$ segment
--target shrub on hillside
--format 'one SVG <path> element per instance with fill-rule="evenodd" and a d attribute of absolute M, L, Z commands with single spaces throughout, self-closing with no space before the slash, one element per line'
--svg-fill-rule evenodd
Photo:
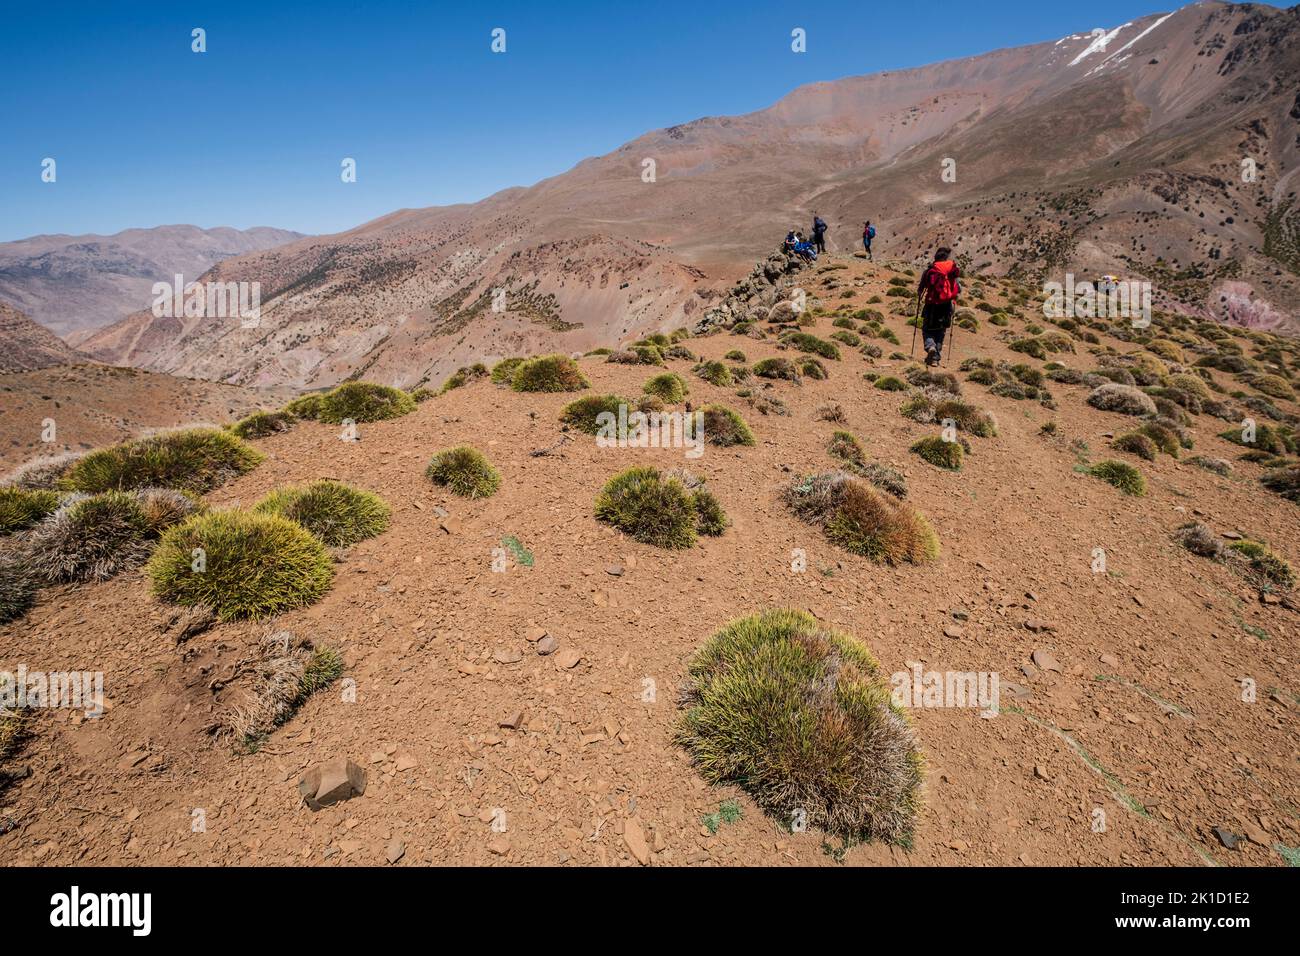
<path fill-rule="evenodd" d="M 679 374 L 668 372 L 654 376 L 646 382 L 642 389 L 645 394 L 657 396 L 668 404 L 678 404 L 684 400 L 689 391 L 685 381 Z"/>
<path fill-rule="evenodd" d="M 1296 464 L 1266 472 L 1260 479 L 1261 483 L 1265 488 L 1278 494 L 1290 501 L 1300 504 L 1300 464 Z"/>
<path fill-rule="evenodd" d="M 461 367 L 446 380 L 440 390 L 440 395 L 480 379 L 489 376 L 489 371 L 483 363 L 476 363 L 470 366 Z"/>
<path fill-rule="evenodd" d="M 1155 415 L 1157 410 L 1154 401 L 1144 393 L 1133 387 L 1110 382 L 1097 388 L 1087 396 L 1087 404 L 1104 411 L 1111 411 L 1136 416 Z"/>
<path fill-rule="evenodd" d="M 1088 470 L 1088 474 L 1107 482 L 1128 495 L 1141 496 L 1145 494 L 1145 481 L 1142 475 L 1136 468 L 1123 462 L 1112 460 L 1106 460 L 1091 466 Z"/>
<path fill-rule="evenodd" d="M 433 457 L 426 469 L 425 476 L 436 484 L 447 488 L 459 496 L 473 499 L 489 497 L 499 489 L 502 477 L 481 452 L 467 445 L 462 445 L 439 452 Z"/>
<path fill-rule="evenodd" d="M 704 438 L 708 443 L 723 447 L 736 446 L 752 446 L 756 444 L 756 440 L 751 429 L 739 414 L 726 406 L 712 404 L 702 407 Z"/>
<path fill-rule="evenodd" d="M 263 617 L 316 602 L 330 587 L 333 571 L 330 556 L 323 543 L 299 525 L 280 515 L 237 510 L 222 510 L 195 515 L 165 533 L 146 568 L 155 597 L 178 605 L 209 607 L 221 621 Z"/>
<path fill-rule="evenodd" d="M 27 566 L 40 578 L 51 583 L 97 581 L 107 580 L 121 571 L 139 564 L 148 553 L 147 539 L 150 531 L 148 520 L 136 495 L 128 492 L 109 491 L 93 495 L 76 494 L 71 496 L 53 513 L 30 532 L 25 547 Z"/>
<path fill-rule="evenodd" d="M 64 486 L 72 490 L 91 493 L 113 490 L 127 490 L 149 486 L 168 487 L 204 493 L 256 466 L 265 457 L 226 430 L 213 428 L 193 428 L 160 433 L 94 451 L 77 460 L 62 479 Z"/>
<path fill-rule="evenodd" d="M 930 436 L 919 440 L 912 445 L 909 450 L 918 455 L 924 460 L 933 465 L 949 470 L 960 470 L 963 456 L 963 449 L 960 443 L 956 441 L 947 441 L 939 436 Z"/>
<path fill-rule="evenodd" d="M 770 379 L 780 379 L 798 381 L 799 375 L 795 363 L 785 357 L 774 357 L 760 360 L 753 367 L 753 373 L 758 377 Z"/>
<path fill-rule="evenodd" d="M 809 333 L 803 332 L 792 332 L 782 336 L 780 341 L 801 351 L 815 354 L 827 359 L 837 360 L 841 358 L 838 347 Z"/>
<path fill-rule="evenodd" d="M 324 394 L 316 410 L 316 420 L 333 424 L 341 424 L 345 422 L 364 423 L 393 419 L 408 414 L 416 408 L 416 403 L 407 392 L 393 387 L 370 382 L 347 382 Z"/>
<path fill-rule="evenodd" d="M 842 472 L 828 472 L 795 479 L 784 491 L 784 500 L 796 517 L 821 528 L 830 540 L 852 553 L 864 556 L 875 562 L 891 564 L 920 563 L 934 559 L 939 553 L 938 540 L 926 519 L 901 501 L 865 481 Z"/>
<path fill-rule="evenodd" d="M 517 392 L 554 392 L 577 391 L 587 388 L 590 384 L 575 362 L 565 355 L 553 354 L 527 360 L 518 365 L 511 379 L 511 387 Z"/>
<path fill-rule="evenodd" d="M 634 467 L 621 472 L 606 483 L 597 497 L 594 510 L 596 518 L 611 525 L 639 542 L 670 549 L 684 549 L 694 545 L 698 534 L 719 535 L 727 522 L 720 506 L 712 494 L 700 487 L 688 488 L 685 480 L 677 474 L 663 474 L 651 467 Z"/>
<path fill-rule="evenodd" d="M 25 529 L 34 525 L 57 509 L 62 496 L 56 491 L 40 489 L 27 489 L 15 486 L 2 486 L 0 490 L 0 535 L 6 535 Z"/>
<path fill-rule="evenodd" d="M 230 432 L 238 438 L 245 440 L 262 438 L 290 429 L 296 421 L 296 416 L 287 411 L 269 412 L 260 410 L 251 413 L 228 427 Z"/>
<path fill-rule="evenodd" d="M 1148 461 L 1156 461 L 1157 449 L 1155 443 L 1147 436 L 1138 432 L 1130 432 L 1119 436 L 1113 441 L 1111 447 L 1118 451 L 1134 454 Z"/>
<path fill-rule="evenodd" d="M 64 486 L 61 482 L 64 476 L 74 463 L 82 457 L 82 453 L 65 453 L 59 455 L 40 458 L 21 465 L 12 471 L 0 481 L 0 487 L 15 487 L 27 490 L 57 490 Z"/>
<path fill-rule="evenodd" d="M 298 419 L 311 420 L 318 420 L 324 394 L 315 392 L 302 395 L 292 400 L 284 406 L 282 411 Z"/>
<path fill-rule="evenodd" d="M 698 364 L 692 369 L 693 373 L 710 384 L 721 387 L 728 387 L 735 383 L 730 369 L 723 363 L 718 361 L 706 361 Z"/>
<path fill-rule="evenodd" d="M 851 844 L 873 839 L 910 846 L 920 802 L 923 762 L 911 724 L 903 711 L 895 705 L 878 663 L 866 648 L 853 637 L 823 628 L 809 613 L 783 609 L 736 620 L 717 632 L 692 658 L 681 700 L 685 710 L 674 737 L 710 784 L 740 786 L 767 813 L 785 826 L 801 812 L 807 823 Z"/>
<path fill-rule="evenodd" d="M 299 524 L 325 544 L 334 547 L 343 547 L 382 533 L 388 526 L 391 515 L 389 507 L 376 495 L 331 480 L 319 480 L 304 486 L 280 488 L 271 492 L 254 506 L 253 511 L 280 515 Z"/>
<path fill-rule="evenodd" d="M 25 551 L 17 550 L 0 550 L 0 625 L 24 616 L 34 603 L 39 581 L 28 565 Z"/>
<path fill-rule="evenodd" d="M 596 435 L 600 428 L 599 415 L 608 412 L 617 419 L 620 405 L 632 408 L 632 404 L 627 399 L 612 394 L 584 396 L 566 404 L 560 414 L 560 421 L 583 433 Z"/>
<path fill-rule="evenodd" d="M 1261 543 L 1247 539 L 1228 541 L 1227 548 L 1229 552 L 1243 560 L 1254 575 L 1269 585 L 1286 589 L 1292 588 L 1296 582 L 1296 576 L 1290 564 Z"/>
<path fill-rule="evenodd" d="M 508 357 L 493 365 L 489 373 L 490 381 L 496 384 L 509 385 L 515 372 L 519 365 L 526 361 L 526 357 Z"/>
<path fill-rule="evenodd" d="M 733 361 L 743 363 L 747 362 L 746 355 L 742 350 L 734 349 L 727 352 L 723 357 L 726 361 Z"/>
<path fill-rule="evenodd" d="M 883 376 L 875 380 L 874 385 L 875 388 L 886 391 L 903 391 L 907 389 L 907 385 L 895 376 Z"/>

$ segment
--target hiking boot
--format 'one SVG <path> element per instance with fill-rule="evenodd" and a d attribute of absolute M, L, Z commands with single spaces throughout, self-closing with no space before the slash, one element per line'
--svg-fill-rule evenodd
<path fill-rule="evenodd" d="M 939 355 L 937 351 L 933 349 L 928 349 L 926 355 L 925 366 L 930 367 L 937 366 L 939 362 Z"/>

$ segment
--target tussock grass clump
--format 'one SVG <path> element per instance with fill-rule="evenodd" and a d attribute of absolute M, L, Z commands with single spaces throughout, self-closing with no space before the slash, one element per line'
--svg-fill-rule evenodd
<path fill-rule="evenodd" d="M 16 550 L 0 550 L 0 624 L 21 618 L 35 602 L 39 581 L 29 566 L 24 552 Z"/>
<path fill-rule="evenodd" d="M 324 395 L 324 393 L 313 392 L 299 396 L 286 404 L 282 411 L 298 419 L 307 420 L 318 420 Z"/>
<path fill-rule="evenodd" d="M 1250 378 L 1248 384 L 1260 392 L 1273 398 L 1288 400 L 1294 400 L 1296 396 L 1293 388 L 1287 380 L 1278 375 L 1272 374 L 1262 374 Z"/>
<path fill-rule="evenodd" d="M 1176 530 L 1173 536 L 1175 541 L 1189 551 L 1200 556 L 1218 560 L 1222 559 L 1226 550 L 1224 542 L 1207 526 L 1201 523 L 1192 523 L 1183 526 Z"/>
<path fill-rule="evenodd" d="M 1252 441 L 1248 440 L 1248 434 L 1244 428 L 1231 428 L 1220 433 L 1220 437 L 1240 446 L 1261 451 L 1273 455 L 1285 454 L 1288 450 L 1287 442 L 1279 431 L 1267 423 L 1258 423 L 1255 427 Z"/>
<path fill-rule="evenodd" d="M 830 334 L 829 338 L 839 342 L 851 348 L 857 348 L 861 343 L 861 338 L 854 332 L 844 329 L 840 329 Z"/>
<path fill-rule="evenodd" d="M 1174 458 L 1178 458 L 1180 453 L 1180 437 L 1178 433 L 1157 421 L 1150 421 L 1142 424 L 1135 432 L 1145 436 L 1152 442 L 1157 450 Z"/>
<path fill-rule="evenodd" d="M 421 386 L 408 389 L 408 394 L 413 401 L 418 405 L 430 400 L 435 397 L 435 393 L 427 387 Z"/>
<path fill-rule="evenodd" d="M 241 474 L 248 472 L 263 460 L 264 456 L 229 432 L 214 428 L 193 428 L 160 433 L 94 451 L 77 460 L 63 478 L 64 485 L 71 490 L 93 493 L 115 490 L 127 490 L 149 486 L 168 487 L 204 493 Z"/>
<path fill-rule="evenodd" d="M 793 610 L 773 610 L 732 622 L 715 634 L 691 659 L 681 701 L 685 709 L 675 733 L 676 742 L 687 750 L 703 778 L 713 784 L 730 784 L 742 787 L 762 810 L 787 827 L 801 810 L 807 823 L 851 844 L 874 839 L 910 846 L 921 798 L 923 762 L 914 731 L 905 713 L 895 703 L 877 661 L 865 646 L 848 635 L 823 628 L 809 613 Z"/>
<path fill-rule="evenodd" d="M 737 349 L 734 349 L 729 351 L 723 356 L 724 360 L 743 363 L 747 362 L 746 354 L 742 351 Z"/>
<path fill-rule="evenodd" d="M 436 484 L 447 488 L 457 495 L 471 499 L 490 497 L 500 488 L 501 476 L 482 453 L 467 445 L 462 445 L 437 453 L 426 468 L 426 476 Z"/>
<path fill-rule="evenodd" d="M 843 423 L 847 421 L 847 416 L 843 408 L 839 403 L 833 402 L 829 402 L 821 405 L 816 409 L 814 414 L 816 419 L 836 423 Z"/>
<path fill-rule="evenodd" d="M 1228 542 L 1227 547 L 1228 552 L 1242 559 L 1256 578 L 1272 586 L 1288 590 L 1296 584 L 1295 572 L 1289 563 L 1260 542 L 1247 539 Z"/>
<path fill-rule="evenodd" d="M 557 353 L 526 360 L 518 365 L 511 379 L 511 387 L 517 392 L 554 392 L 577 391 L 587 388 L 590 384 L 577 365 L 571 358 Z"/>
<path fill-rule="evenodd" d="M 223 621 L 263 617 L 315 602 L 330 588 L 333 572 L 330 556 L 323 543 L 298 524 L 277 514 L 236 510 L 221 510 L 193 516 L 165 533 L 146 568 L 155 597 L 184 606 L 207 606 Z"/>
<path fill-rule="evenodd" d="M 1111 447 L 1118 451 L 1134 454 L 1148 461 L 1155 461 L 1158 451 L 1154 442 L 1146 435 L 1139 432 L 1130 432 L 1119 436 L 1113 441 Z"/>
<path fill-rule="evenodd" d="M 1098 387 L 1089 394 L 1086 400 L 1088 404 L 1100 410 L 1138 416 L 1155 415 L 1157 410 L 1154 399 L 1134 387 L 1113 382 Z"/>
<path fill-rule="evenodd" d="M 934 408 L 935 421 L 942 422 L 951 421 L 960 431 L 984 438 L 995 437 L 997 433 L 996 422 L 991 414 L 968 403 L 953 398 L 936 404 Z"/>
<path fill-rule="evenodd" d="M 139 504 L 145 520 L 146 535 L 151 538 L 159 536 L 167 529 L 204 509 L 202 501 L 191 494 L 174 489 L 157 487 L 151 487 L 137 490 L 133 493 Z"/>
<path fill-rule="evenodd" d="M 939 552 L 938 539 L 928 522 L 919 512 L 866 481 L 842 472 L 828 472 L 795 479 L 784 491 L 784 500 L 796 517 L 822 528 L 828 539 L 850 552 L 884 564 L 919 563 L 935 559 Z"/>
<path fill-rule="evenodd" d="M 798 381 L 799 374 L 795 363 L 788 359 L 781 357 L 774 357 L 760 360 L 753 367 L 753 373 L 757 376 L 762 378 Z"/>
<path fill-rule="evenodd" d="M 260 642 L 258 659 L 254 665 L 253 683 L 242 705 L 235 708 L 226 718 L 226 729 L 244 750 L 255 751 L 279 727 L 288 722 L 312 694 L 330 685 L 342 675 L 344 668 L 342 658 L 334 649 L 327 647 L 314 648 L 312 644 L 287 631 L 268 633 Z"/>
<path fill-rule="evenodd" d="M 670 346 L 664 353 L 665 359 L 672 359 L 688 361 L 694 361 L 698 358 L 690 349 L 679 344 Z"/>
<path fill-rule="evenodd" d="M 634 467 L 621 472 L 606 483 L 596 499 L 594 512 L 597 519 L 608 523 L 638 541 L 659 547 L 678 550 L 691 547 L 699 534 L 717 535 L 726 527 L 727 519 L 715 497 L 701 487 L 690 488 L 687 483 L 698 483 L 697 479 L 671 473 L 663 474 L 651 467 Z"/>
<path fill-rule="evenodd" d="M 866 462 L 866 453 L 858 438 L 849 431 L 835 431 L 828 446 L 828 452 L 833 456 L 847 463 L 862 464 Z"/>
<path fill-rule="evenodd" d="M 791 332 L 781 336 L 780 341 L 801 351 L 815 354 L 827 359 L 840 360 L 840 353 L 838 347 L 832 343 L 821 339 L 816 336 L 806 332 Z"/>
<path fill-rule="evenodd" d="M 906 383 L 893 376 L 883 376 L 876 379 L 874 383 L 875 388 L 886 391 L 905 391 L 907 387 Z"/>
<path fill-rule="evenodd" d="M 954 396 L 961 395 L 961 386 L 955 375 L 951 373 L 920 367 L 915 367 L 907 370 L 905 376 L 909 384 L 920 388 L 936 390 L 949 393 Z"/>
<path fill-rule="evenodd" d="M 1287 500 L 1300 504 L 1300 463 L 1267 472 L 1260 478 L 1261 484 L 1267 489 L 1280 495 Z"/>
<path fill-rule="evenodd" d="M 238 438 L 245 440 L 262 438 L 288 430 L 296 423 L 297 417 L 291 413 L 283 410 L 278 412 L 256 411 L 241 419 L 228 427 L 230 432 Z"/>
<path fill-rule="evenodd" d="M 1189 463 L 1224 477 L 1230 475 L 1232 471 L 1232 467 L 1231 463 L 1224 459 L 1218 458 L 1212 458 L 1198 455 L 1188 459 Z"/>
<path fill-rule="evenodd" d="M 0 487 L 0 535 L 7 535 L 31 527 L 56 510 L 60 504 L 61 496 L 57 491 L 39 489 L 27 489 L 15 486 Z"/>
<path fill-rule="evenodd" d="M 955 471 L 961 468 L 963 456 L 963 449 L 960 443 L 955 441 L 947 441 L 939 436 L 929 436 L 916 442 L 908 449 L 929 463 L 938 467 Z"/>
<path fill-rule="evenodd" d="M 28 462 L 16 468 L 0 481 L 0 487 L 15 487 L 28 490 L 57 490 L 63 486 L 61 480 L 74 463 L 82 457 L 82 453 L 66 453 L 58 455 L 45 457 Z"/>
<path fill-rule="evenodd" d="M 612 394 L 584 396 L 565 405 L 560 414 L 560 421 L 584 433 L 596 435 L 601 425 L 598 420 L 600 415 L 607 412 L 617 417 L 620 404 L 632 409 L 632 404 L 627 399 Z"/>
<path fill-rule="evenodd" d="M 825 365 L 819 359 L 809 356 L 798 360 L 796 366 L 800 374 L 808 378 L 815 380 L 825 380 L 829 378 L 829 373 Z"/>
<path fill-rule="evenodd" d="M 1145 493 L 1145 479 L 1137 469 L 1126 463 L 1114 460 L 1105 460 L 1089 467 L 1087 473 L 1112 485 L 1128 495 L 1142 497 Z"/>
<path fill-rule="evenodd" d="M 907 494 L 906 481 L 903 475 L 894 469 L 876 462 L 869 461 L 863 447 L 857 437 L 846 431 L 835 431 L 828 446 L 828 452 L 840 462 L 845 470 L 865 479 L 877 487 L 899 499 L 905 498 Z"/>
<path fill-rule="evenodd" d="M 489 373 L 490 381 L 495 384 L 509 385 L 518 366 L 526 361 L 526 357 L 508 357 L 493 365 Z"/>
<path fill-rule="evenodd" d="M 689 391 L 685 381 L 679 374 L 669 372 L 657 375 L 648 380 L 643 387 L 643 393 L 650 395 L 654 395 L 660 398 L 667 404 L 678 404 L 684 400 Z"/>
<path fill-rule="evenodd" d="M 721 387 L 730 387 L 735 381 L 730 369 L 724 363 L 717 361 L 705 361 L 694 366 L 692 370 L 697 376 L 713 385 Z"/>
<path fill-rule="evenodd" d="M 390 386 L 366 382 L 347 382 L 322 395 L 316 414 L 317 420 L 328 423 L 339 424 L 350 421 L 357 424 L 392 419 L 406 415 L 416 409 L 416 401 L 406 392 Z"/>
<path fill-rule="evenodd" d="M 272 491 L 254 506 L 253 511 L 282 515 L 300 525 L 328 546 L 343 547 L 380 534 L 388 527 L 391 515 L 389 507 L 377 495 L 331 480 L 319 480 L 304 486 L 282 488 Z"/>
<path fill-rule="evenodd" d="M 110 491 L 91 496 L 80 494 L 70 496 L 61 507 L 30 532 L 25 547 L 27 565 L 38 576 L 49 583 L 97 581 L 107 580 L 121 571 L 139 564 L 148 552 L 146 540 L 150 531 L 148 519 L 137 496 L 128 492 Z"/>
<path fill-rule="evenodd" d="M 705 440 L 710 443 L 722 447 L 739 446 L 752 446 L 756 444 L 756 439 L 751 429 L 739 414 L 726 406 L 710 404 L 701 409 L 703 416 L 702 422 Z"/>
<path fill-rule="evenodd" d="M 483 363 L 476 363 L 470 366 L 461 367 L 446 380 L 440 390 L 440 395 L 461 387 L 491 374 Z"/>

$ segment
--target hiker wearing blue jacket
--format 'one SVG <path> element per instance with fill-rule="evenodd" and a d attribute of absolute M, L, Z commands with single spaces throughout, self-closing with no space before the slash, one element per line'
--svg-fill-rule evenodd
<path fill-rule="evenodd" d="M 815 248 L 818 253 L 825 253 L 825 248 L 824 235 L 828 228 L 826 222 L 818 215 L 814 212 L 813 231 L 813 241 Z"/>
<path fill-rule="evenodd" d="M 864 248 L 868 259 L 873 261 L 871 244 L 876 232 L 869 219 L 864 223 L 863 238 Z"/>

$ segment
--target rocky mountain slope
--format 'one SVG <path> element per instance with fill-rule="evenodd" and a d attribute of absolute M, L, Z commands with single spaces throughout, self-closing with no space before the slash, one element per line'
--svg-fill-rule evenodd
<path fill-rule="evenodd" d="M 172 225 L 141 229 L 129 229 L 109 236 L 93 235 L 42 235 L 0 244 L 0 301 L 7 302 L 74 344 L 92 332 L 149 305 L 154 282 L 173 283 L 175 274 L 182 274 L 186 283 L 193 281 L 218 262 L 232 256 L 254 253 L 303 238 L 301 233 L 265 227 L 242 230 L 225 227 L 205 229 L 189 225 Z"/>
<path fill-rule="evenodd" d="M 405 386 L 442 379 L 457 366 L 539 348 L 580 351 L 613 338 L 690 323 L 794 225 L 806 225 L 815 209 L 832 224 L 831 248 L 855 249 L 865 217 L 878 226 L 878 250 L 916 260 L 941 241 L 954 246 L 969 265 L 1036 281 L 1111 274 L 1152 281 L 1157 302 L 1198 314 L 1256 326 L 1289 326 L 1300 301 L 1295 170 L 1300 132 L 1300 12 L 1255 5 L 1203 3 L 1103 31 L 912 69 L 810 84 L 756 114 L 702 119 L 653 132 L 531 187 L 510 189 L 472 205 L 397 212 L 336 236 L 318 237 L 219 264 L 208 278 L 263 283 L 263 321 L 258 328 L 135 314 L 87 340 L 88 351 L 108 361 L 244 384 L 329 385 L 357 375 Z M 1256 173 L 1242 181 L 1247 158 Z"/>
<path fill-rule="evenodd" d="M 85 362 L 86 357 L 69 346 L 51 332 L 4 302 L 0 302 L 0 372 L 25 371 L 74 362 Z"/>
<path fill-rule="evenodd" d="M 109 708 L 98 720 L 61 710 L 35 714 L 26 746 L 0 768 L 12 782 L 0 805 L 0 853 L 13 864 L 286 864 L 819 865 L 1283 865 L 1300 851 L 1300 824 L 1294 815 L 1300 610 L 1294 588 L 1262 582 L 1244 563 L 1202 557 L 1174 539 L 1180 527 L 1197 521 L 1228 542 L 1254 538 L 1291 563 L 1300 559 L 1298 506 L 1260 483 L 1268 467 L 1294 458 L 1299 356 L 1288 339 L 1161 316 L 1149 334 L 1107 321 L 1045 325 L 1032 306 L 1033 287 L 989 276 L 972 280 L 944 372 L 927 387 L 910 361 L 908 266 L 833 256 L 812 270 L 773 271 L 779 303 L 803 288 L 810 308 L 684 340 L 666 366 L 686 379 L 693 407 L 722 402 L 745 416 L 757 440 L 686 459 L 681 448 L 607 449 L 558 420 L 572 394 L 520 393 L 482 376 L 344 441 L 341 427 L 307 420 L 253 442 L 266 460 L 205 496 L 211 506 L 248 505 L 281 484 L 332 477 L 380 495 L 394 512 L 387 531 L 336 553 L 333 586 L 317 603 L 258 622 L 194 623 L 153 597 L 145 574 L 129 570 L 103 583 L 46 587 L 25 618 L 0 627 L 0 667 L 103 669 Z M 996 718 L 969 707 L 909 706 L 926 762 L 924 801 L 911 849 L 872 843 L 842 850 L 763 814 L 739 787 L 708 787 L 673 738 L 689 656 L 729 619 L 787 605 L 861 638 L 886 673 L 999 673 L 1003 698 Z M 781 497 L 797 476 L 845 466 L 830 450 L 836 430 L 852 431 L 872 464 L 896 469 L 941 542 L 936 561 L 889 567 L 849 553 L 791 514 Z M 593 500 L 610 475 L 643 464 L 704 476 L 732 525 L 682 552 L 641 544 L 594 518 Z M 210 736 L 246 698 L 263 637 L 282 630 L 339 651 L 347 681 L 316 694 L 250 753 Z M 996 435 L 970 435 L 959 471 L 936 467 L 909 449 L 942 427 L 923 418 L 924 398 L 953 390 L 996 420 Z M 1137 373 L 1183 440 L 1147 458 L 1113 446 L 1143 419 L 1093 402 L 1098 382 L 1119 384 Z M 497 494 L 469 501 L 431 483 L 423 470 L 436 451 L 471 442 L 501 471 Z M 313 812 L 297 785 L 312 767 L 350 758 L 367 773 L 366 793 Z M 578 362 L 594 393 L 636 396 L 658 368 L 589 356 Z M 809 357 L 778 331 L 795 325 L 840 351 L 821 358 L 826 377 L 761 378 L 758 363 Z M 1270 452 L 1229 441 L 1247 413 L 1293 441 Z M 1137 467 L 1146 493 L 1131 497 L 1091 473 L 1106 458 Z M 714 385 L 693 371 L 697 358 L 746 371 L 743 381 Z"/>

